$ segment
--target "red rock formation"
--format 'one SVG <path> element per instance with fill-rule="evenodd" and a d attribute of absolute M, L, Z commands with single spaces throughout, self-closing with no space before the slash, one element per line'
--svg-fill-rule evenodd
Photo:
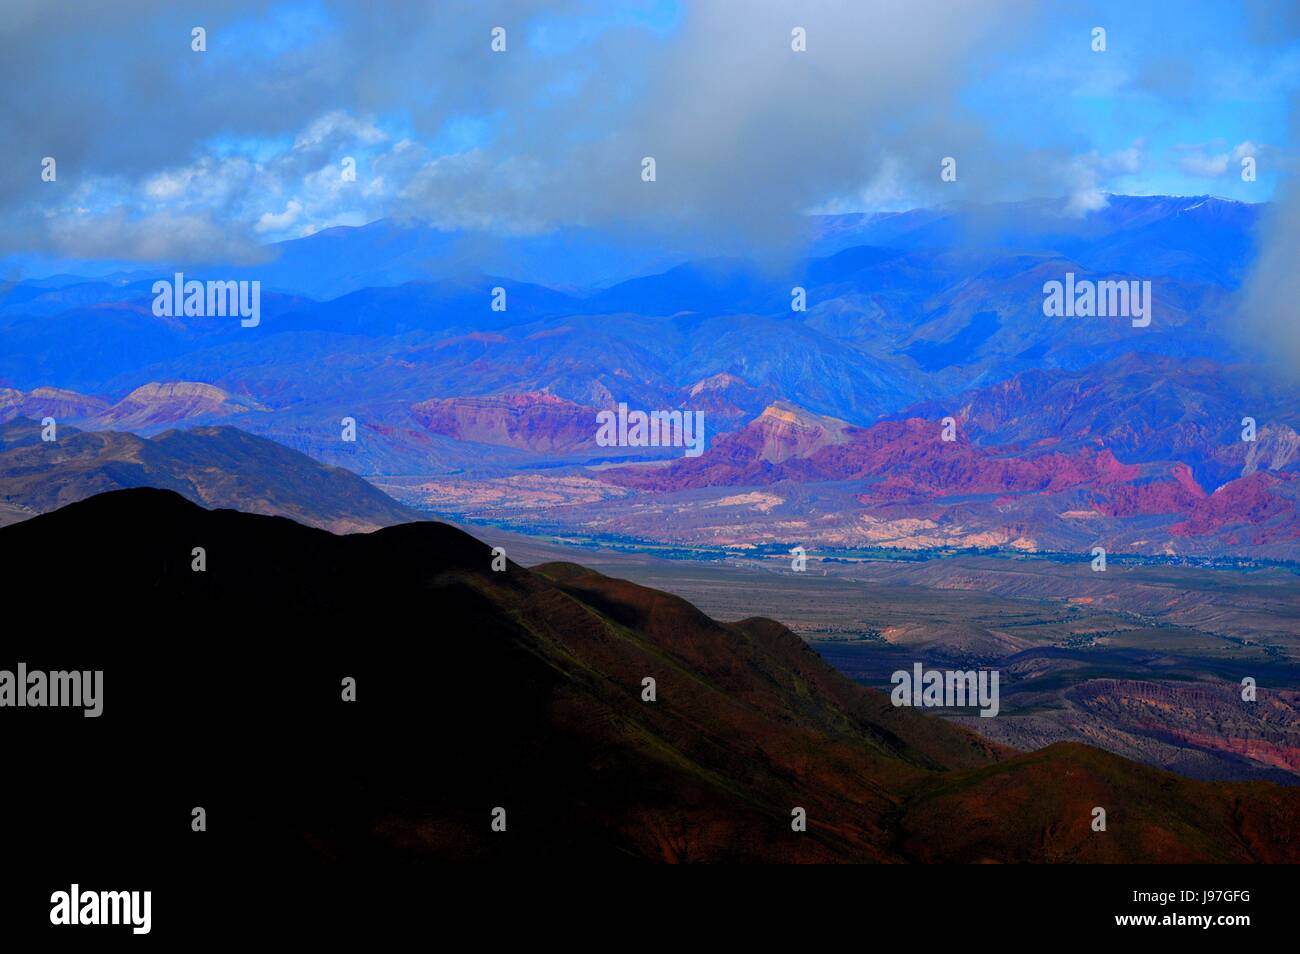
<path fill-rule="evenodd" d="M 1280 521 L 1279 535 L 1271 534 L 1272 539 L 1292 539 L 1300 537 L 1300 524 L 1296 520 L 1296 507 L 1292 501 L 1274 492 L 1274 489 L 1295 479 L 1294 475 L 1288 472 L 1262 471 L 1227 483 L 1196 504 L 1186 520 L 1173 526 L 1170 531 L 1181 536 L 1204 536 L 1218 533 L 1225 528 L 1245 524 L 1252 526 L 1274 521 Z"/>
<path fill-rule="evenodd" d="M 573 403 L 544 392 L 521 393 L 478 397 L 461 397 L 427 400 L 411 407 L 416 419 L 431 432 L 462 440 L 546 452 L 567 451 L 583 447 L 595 448 L 597 409 Z"/>

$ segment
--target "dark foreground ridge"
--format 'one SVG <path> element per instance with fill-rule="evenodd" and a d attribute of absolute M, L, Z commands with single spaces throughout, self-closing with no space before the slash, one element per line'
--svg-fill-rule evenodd
<path fill-rule="evenodd" d="M 765 619 L 718 624 L 679 598 L 563 563 L 493 572 L 490 548 L 459 530 L 431 521 L 341 537 L 278 518 L 199 508 L 170 491 L 141 489 L 110 492 L 0 530 L 0 567 L 14 620 L 23 603 L 34 610 L 6 641 L 0 669 L 103 670 L 103 715 L 89 720 L 80 711 L 0 708 L 8 768 L 2 806 L 18 830 L 9 857 L 62 858 L 88 884 L 98 873 L 115 885 L 125 864 L 149 882 L 209 865 L 277 874 L 338 863 L 460 861 L 1280 862 L 1300 860 L 1300 791 L 1262 783 L 1197 783 L 1083 746 L 1064 743 L 1025 755 L 998 748 L 950 723 L 904 708 L 840 675 L 785 627 Z M 189 830 L 194 806 L 207 812 L 207 832 Z M 1091 831 L 1092 810 L 1106 808 L 1107 832 Z M 791 831 L 794 808 L 807 811 L 807 832 Z M 356 702 L 341 699 L 343 678 L 356 679 Z M 506 809 L 507 831 L 492 831 L 492 812 Z M 195 547 L 205 549 L 206 572 L 191 570 Z M 656 680 L 656 702 L 641 700 L 646 677 Z"/>

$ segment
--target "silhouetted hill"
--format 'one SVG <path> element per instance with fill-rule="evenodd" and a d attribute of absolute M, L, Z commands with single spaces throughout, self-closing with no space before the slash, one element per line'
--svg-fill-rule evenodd
<path fill-rule="evenodd" d="M 7 817 L 26 819 L 18 838 L 73 857 L 175 858 L 177 864 L 256 859 L 263 875 L 281 863 L 460 860 L 681 861 L 1132 860 L 1275 861 L 1300 859 L 1300 792 L 1270 785 L 1194 783 L 1077 745 L 1015 755 L 935 717 L 900 707 L 840 675 L 786 628 L 765 619 L 719 624 L 679 598 L 565 563 L 493 572 L 490 548 L 459 530 L 430 521 L 341 537 L 275 518 L 197 507 L 172 492 L 138 489 L 104 494 L 0 530 L 0 569 L 9 591 L 48 605 L 62 637 L 11 640 L 5 665 L 105 670 L 104 716 L 20 709 L 8 757 L 38 784 L 8 793 Z M 205 806 L 210 825 L 198 852 L 187 822 L 192 805 Z M 1090 831 L 1093 806 L 1108 808 L 1109 831 Z M 807 809 L 808 831 L 790 830 L 794 807 Z M 356 679 L 356 702 L 339 697 L 344 677 Z M 507 809 L 507 831 L 489 827 L 496 807 Z M 646 677 L 656 680 L 656 701 L 641 699 Z M 193 571 L 194 548 L 203 548 L 206 570 Z M 102 780 L 88 800 L 78 779 Z"/>

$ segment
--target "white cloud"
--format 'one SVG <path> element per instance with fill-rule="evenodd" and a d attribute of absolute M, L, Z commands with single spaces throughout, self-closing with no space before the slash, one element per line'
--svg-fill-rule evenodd
<path fill-rule="evenodd" d="M 1059 173 L 1067 192 L 1066 214 L 1077 217 L 1105 208 L 1108 204 L 1105 185 L 1115 177 L 1141 173 L 1145 163 L 1145 141 L 1139 139 L 1126 149 L 1103 155 L 1096 150 L 1071 158 Z"/>
<path fill-rule="evenodd" d="M 285 231 L 296 223 L 302 211 L 302 204 L 296 200 L 290 200 L 286 206 L 284 211 L 280 213 L 264 212 L 254 227 L 254 231 L 260 234 Z"/>
<path fill-rule="evenodd" d="M 1230 170 L 1235 173 L 1239 171 L 1242 158 L 1257 157 L 1261 148 L 1253 142 L 1245 141 L 1235 146 L 1230 150 L 1222 150 L 1223 142 L 1219 142 L 1196 145 L 1180 145 L 1175 149 L 1182 154 L 1178 161 L 1178 168 L 1187 175 L 1203 178 L 1216 178 L 1222 176 Z"/>
<path fill-rule="evenodd" d="M 297 135 L 293 146 L 294 150 L 305 150 L 342 141 L 354 142 L 369 145 L 374 145 L 386 140 L 387 136 L 371 121 L 359 119 L 342 110 L 334 110 L 318 118 Z"/>

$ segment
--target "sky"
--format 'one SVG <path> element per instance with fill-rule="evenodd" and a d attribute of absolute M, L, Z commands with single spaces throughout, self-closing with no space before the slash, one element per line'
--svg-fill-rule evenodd
<path fill-rule="evenodd" d="M 1062 195 L 1080 219 L 1105 206 L 1107 193 L 1217 195 L 1249 202 L 1281 200 L 1295 223 L 1296 103 L 1300 101 L 1300 4 L 1278 0 L 1079 3 L 1014 0 L 880 0 L 876 2 L 493 0 L 418 2 L 117 0 L 113 3 L 6 0 L 0 7 L 0 131 L 9 160 L 0 165 L 0 254 L 87 260 L 255 263 L 270 243 L 382 218 L 501 235 L 537 234 L 567 226 L 621 229 L 709 248 L 788 243 L 809 212 L 872 211 Z M 939 177 L 943 158 L 956 159 L 956 181 Z M 655 182 L 642 180 L 644 158 L 655 158 Z M 495 27 L 505 30 L 505 51 L 491 49 Z M 792 49 L 794 29 L 805 31 L 806 50 Z M 1241 177 L 1246 158 L 1256 161 L 1255 181 Z M 46 158 L 55 159 L 53 182 L 41 178 Z M 1105 29 L 1105 50 L 1094 50 L 1094 29 Z M 198 27 L 205 31 L 206 50 L 192 49 Z"/>

